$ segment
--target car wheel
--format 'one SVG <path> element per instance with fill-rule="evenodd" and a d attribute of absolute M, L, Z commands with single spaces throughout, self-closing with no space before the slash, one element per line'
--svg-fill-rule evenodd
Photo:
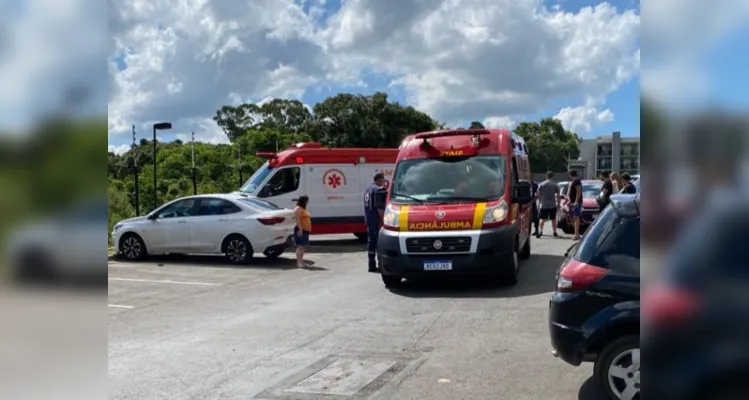
<path fill-rule="evenodd" d="M 513 286 L 517 284 L 519 279 L 519 255 L 517 249 L 511 253 L 513 254 L 505 258 L 502 263 L 501 267 L 501 271 L 499 275 L 500 280 L 500 284 L 508 286 Z"/>
<path fill-rule="evenodd" d="M 383 282 L 387 289 L 388 288 L 395 288 L 399 287 L 402 283 L 402 277 L 394 275 L 387 275 L 381 274 L 381 277 Z"/>
<path fill-rule="evenodd" d="M 125 259 L 129 261 L 136 261 L 141 260 L 147 256 L 147 250 L 145 244 L 140 236 L 134 233 L 125 233 L 120 240 L 119 247 L 120 255 Z"/>
<path fill-rule="evenodd" d="M 282 249 L 275 248 L 277 249 L 266 249 L 263 253 L 266 258 L 271 259 L 276 259 L 285 251 Z"/>
<path fill-rule="evenodd" d="M 526 259 L 530 258 L 531 254 L 531 237 L 530 235 L 527 239 L 525 244 L 519 254 L 519 258 L 522 259 Z"/>
<path fill-rule="evenodd" d="M 50 259 L 44 252 L 39 249 L 28 249 L 23 252 L 15 267 L 15 278 L 17 282 L 24 283 L 37 283 L 54 281 L 56 277 L 55 272 L 55 268 Z"/>
<path fill-rule="evenodd" d="M 636 334 L 617 339 L 605 347 L 596 360 L 594 370 L 595 379 L 611 399 L 629 400 L 640 399 L 640 338 Z"/>
<path fill-rule="evenodd" d="M 356 238 L 363 242 L 368 242 L 368 234 L 364 233 L 355 233 Z"/>
<path fill-rule="evenodd" d="M 247 264 L 253 259 L 253 250 L 249 241 L 244 237 L 240 235 L 231 235 L 225 239 L 223 247 L 224 253 L 227 259 L 234 264 Z"/>

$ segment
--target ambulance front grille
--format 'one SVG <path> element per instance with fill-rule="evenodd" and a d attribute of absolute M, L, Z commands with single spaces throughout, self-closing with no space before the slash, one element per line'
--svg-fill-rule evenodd
<path fill-rule="evenodd" d="M 430 237 L 428 238 L 410 238 L 406 239 L 406 249 L 408 253 L 446 253 L 469 252 L 471 247 L 471 237 Z"/>

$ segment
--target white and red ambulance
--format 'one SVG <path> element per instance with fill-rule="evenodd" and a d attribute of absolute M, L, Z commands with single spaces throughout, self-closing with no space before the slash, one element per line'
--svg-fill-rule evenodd
<path fill-rule="evenodd" d="M 338 234 L 351 233 L 362 239 L 366 238 L 363 196 L 364 190 L 371 184 L 376 173 L 381 172 L 385 175 L 387 187 L 392 177 L 399 149 L 343 148 L 326 148 L 316 141 L 298 144 L 278 153 L 257 153 L 268 161 L 254 173 L 238 192 L 262 198 L 284 208 L 293 208 L 300 195 L 307 195 L 309 199 L 308 209 L 312 218 L 312 234 Z"/>

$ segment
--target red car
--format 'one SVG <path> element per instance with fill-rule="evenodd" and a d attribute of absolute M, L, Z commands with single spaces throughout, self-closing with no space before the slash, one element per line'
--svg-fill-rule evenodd
<path fill-rule="evenodd" d="M 598 215 L 600 211 L 597 198 L 601 191 L 603 182 L 599 180 L 582 180 L 582 208 L 580 222 L 580 233 L 582 234 Z M 572 214 L 569 205 L 570 201 L 567 195 L 570 185 L 566 185 L 562 191 L 562 199 L 560 205 L 560 211 L 557 215 L 557 220 L 558 226 L 564 233 L 569 234 L 574 233 L 572 221 Z"/>

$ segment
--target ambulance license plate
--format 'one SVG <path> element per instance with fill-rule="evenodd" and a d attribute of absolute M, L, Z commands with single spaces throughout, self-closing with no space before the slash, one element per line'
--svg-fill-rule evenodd
<path fill-rule="evenodd" d="M 424 261 L 424 271 L 447 271 L 452 270 L 452 262 L 448 260 L 449 261 Z"/>

